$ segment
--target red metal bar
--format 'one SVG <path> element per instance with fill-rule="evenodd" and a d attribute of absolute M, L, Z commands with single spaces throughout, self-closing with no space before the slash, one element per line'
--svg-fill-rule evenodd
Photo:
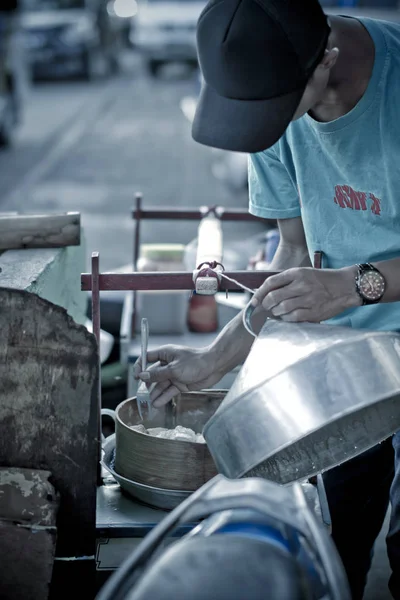
<path fill-rule="evenodd" d="M 248 211 L 240 209 L 225 209 L 222 207 L 202 207 L 199 209 L 167 207 L 162 208 L 156 207 L 149 207 L 143 210 L 136 208 L 131 212 L 134 219 L 138 218 L 149 220 L 200 220 L 209 212 L 213 212 L 223 221 L 256 221 L 265 220 L 250 214 Z"/>
<path fill-rule="evenodd" d="M 97 421 L 98 443 L 97 479 L 99 486 L 101 483 L 101 433 L 102 435 L 101 418 L 102 399 L 101 390 L 101 369 L 100 346 L 100 301 L 99 268 L 99 252 L 93 252 L 91 262 L 92 272 L 90 276 L 92 295 L 92 316 L 93 332 L 97 341 L 98 365 L 98 400 Z"/>
<path fill-rule="evenodd" d="M 135 198 L 135 209 L 133 213 L 135 221 L 134 226 L 134 241 L 133 264 L 133 271 L 137 272 L 137 262 L 139 258 L 140 248 L 140 222 L 142 218 L 143 211 L 142 210 L 142 193 L 136 193 Z"/>
<path fill-rule="evenodd" d="M 115 273 L 99 274 L 99 290 L 104 291 L 155 290 L 194 290 L 193 274 L 190 272 L 144 272 L 142 273 L 128 273 L 120 274 Z M 236 280 L 246 286 L 252 289 L 260 287 L 267 277 L 276 274 L 276 272 L 266 271 L 238 271 L 236 272 L 226 272 L 226 275 Z M 90 292 L 92 284 L 92 276 L 89 274 L 81 274 L 81 290 Z M 241 288 L 232 282 L 222 279 L 220 289 L 222 291 L 240 290 Z"/>

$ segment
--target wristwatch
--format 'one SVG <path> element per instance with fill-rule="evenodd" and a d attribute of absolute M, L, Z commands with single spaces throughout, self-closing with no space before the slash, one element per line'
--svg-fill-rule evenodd
<path fill-rule="evenodd" d="M 357 265 L 358 271 L 356 278 L 356 289 L 363 302 L 363 305 L 369 305 L 378 303 L 384 295 L 386 288 L 386 280 L 379 270 L 369 263 Z"/>

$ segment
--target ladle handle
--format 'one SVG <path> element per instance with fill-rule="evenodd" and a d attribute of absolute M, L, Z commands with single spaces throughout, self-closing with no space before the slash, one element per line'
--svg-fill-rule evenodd
<path fill-rule="evenodd" d="M 147 318 L 142 318 L 141 323 L 141 355 L 142 367 L 142 371 L 146 371 L 147 367 L 147 354 L 149 334 L 149 327 Z"/>
<path fill-rule="evenodd" d="M 252 325 L 251 318 L 253 314 L 256 307 L 252 305 L 251 301 L 250 301 L 245 308 L 243 312 L 243 324 L 247 332 L 253 336 L 253 337 L 257 337 L 255 333 L 252 328 Z"/>

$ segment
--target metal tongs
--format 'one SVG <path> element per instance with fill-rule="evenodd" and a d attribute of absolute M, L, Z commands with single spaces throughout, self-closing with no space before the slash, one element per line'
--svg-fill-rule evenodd
<path fill-rule="evenodd" d="M 142 405 L 147 405 L 148 413 L 149 420 L 152 416 L 152 407 L 151 402 L 150 393 L 145 382 L 142 380 L 138 388 L 136 397 L 138 412 L 141 419 L 143 422 Z M 147 371 L 147 354 L 149 334 L 149 327 L 147 318 L 142 318 L 141 323 L 141 353 L 142 371 Z"/>

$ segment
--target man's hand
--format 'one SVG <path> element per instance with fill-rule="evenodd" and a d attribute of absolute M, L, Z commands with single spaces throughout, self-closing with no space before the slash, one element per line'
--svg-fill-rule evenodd
<path fill-rule="evenodd" d="M 347 309 L 361 305 L 361 300 L 356 291 L 355 283 L 356 267 L 350 267 L 336 270 L 307 268 L 292 268 L 273 276 L 269 277 L 253 296 L 253 304 L 257 306 L 262 304 L 263 308 L 271 312 L 273 316 L 288 322 L 311 322 L 318 323 L 338 315 Z"/>
<path fill-rule="evenodd" d="M 147 358 L 149 363 L 161 362 L 161 365 L 150 366 L 146 372 L 141 372 L 141 358 L 137 360 L 134 367 L 135 378 L 145 381 L 148 387 L 155 383 L 154 389 L 151 390 L 151 399 L 154 407 L 160 407 L 166 404 L 175 396 L 182 392 L 199 390 L 212 387 L 225 375 L 215 371 L 215 358 L 209 348 L 197 349 L 168 345 L 154 351 L 148 351 Z"/>

